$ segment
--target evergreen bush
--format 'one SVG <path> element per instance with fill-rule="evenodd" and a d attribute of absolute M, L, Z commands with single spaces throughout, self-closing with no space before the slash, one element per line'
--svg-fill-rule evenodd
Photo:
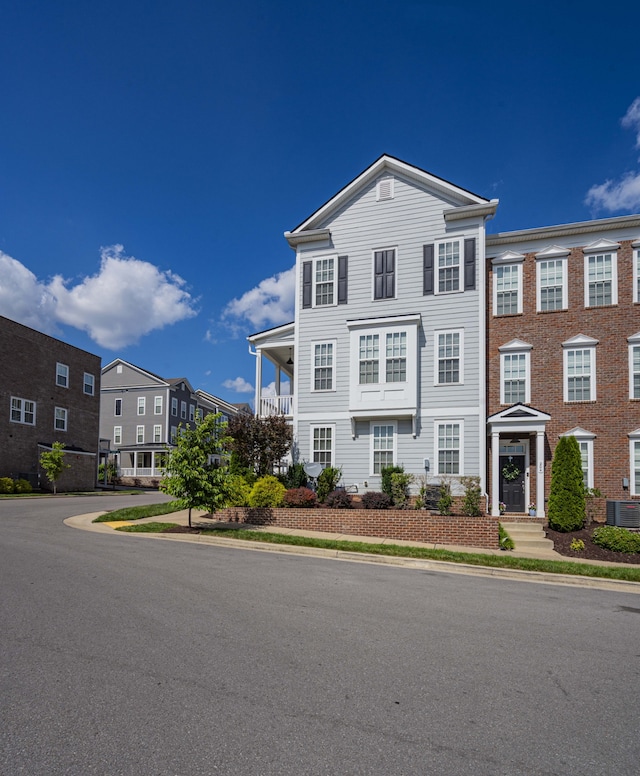
<path fill-rule="evenodd" d="M 394 501 L 393 487 L 392 476 L 395 474 L 404 474 L 404 467 L 400 466 L 389 466 L 381 468 L 381 491 L 386 494 Z"/>
<path fill-rule="evenodd" d="M 15 493 L 31 493 L 33 489 L 30 482 L 24 478 L 20 478 L 14 482 L 14 489 Z"/>
<path fill-rule="evenodd" d="M 628 553 L 640 553 L 640 533 L 635 533 L 624 528 L 615 526 L 602 526 L 597 528 L 593 531 L 592 538 L 593 543 L 604 548 L 615 552 Z"/>
<path fill-rule="evenodd" d="M 308 485 L 308 477 L 304 470 L 304 465 L 300 463 L 295 463 L 290 466 L 282 479 L 284 485 L 289 489 L 307 487 Z"/>
<path fill-rule="evenodd" d="M 465 489 L 464 499 L 462 509 L 463 514 L 469 516 L 481 516 L 481 497 L 480 478 L 476 476 L 470 476 L 461 478 L 462 484 Z"/>
<path fill-rule="evenodd" d="M 451 489 L 451 483 L 447 480 L 443 478 L 440 485 L 440 497 L 437 504 L 438 510 L 441 515 L 450 515 L 453 502 L 453 499 Z"/>
<path fill-rule="evenodd" d="M 552 463 L 551 482 L 548 505 L 548 524 L 551 529 L 561 532 L 569 532 L 579 530 L 584 526 L 586 517 L 585 510 L 585 491 L 580 450 L 577 440 L 572 436 L 560 438 L 555 450 Z"/>
<path fill-rule="evenodd" d="M 402 509 L 407 507 L 409 498 L 408 489 L 410 485 L 414 480 L 413 475 L 403 472 L 395 472 L 391 474 L 391 496 L 395 507 Z"/>
<path fill-rule="evenodd" d="M 342 472 L 341 468 L 330 467 L 326 467 L 320 474 L 318 478 L 317 491 L 318 502 L 323 503 L 328 495 L 335 490 L 341 477 Z"/>
<path fill-rule="evenodd" d="M 6 494 L 14 492 L 14 482 L 12 478 L 8 477 L 0 477 L 0 493 L 4 493 Z"/>
<path fill-rule="evenodd" d="M 265 475 L 256 481 L 251 490 L 248 499 L 249 506 L 253 508 L 274 508 L 281 505 L 286 490 L 283 484 L 273 475 Z"/>

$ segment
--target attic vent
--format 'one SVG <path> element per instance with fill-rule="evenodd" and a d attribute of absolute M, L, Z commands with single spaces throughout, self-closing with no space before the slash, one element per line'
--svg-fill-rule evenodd
<path fill-rule="evenodd" d="M 117 364 L 116 370 L 117 374 L 121 374 L 123 370 L 121 364 L 119 364 L 118 366 Z"/>
<path fill-rule="evenodd" d="M 394 198 L 394 178 L 385 178 L 378 181 L 377 186 L 377 201 L 389 200 Z"/>

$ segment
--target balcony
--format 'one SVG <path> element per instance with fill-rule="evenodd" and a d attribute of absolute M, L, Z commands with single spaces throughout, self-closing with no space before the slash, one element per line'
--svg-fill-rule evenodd
<path fill-rule="evenodd" d="M 269 417 L 275 415 L 283 415 L 287 418 L 293 418 L 293 405 L 294 395 L 285 394 L 287 395 L 261 396 L 259 403 L 258 413 L 259 417 Z"/>

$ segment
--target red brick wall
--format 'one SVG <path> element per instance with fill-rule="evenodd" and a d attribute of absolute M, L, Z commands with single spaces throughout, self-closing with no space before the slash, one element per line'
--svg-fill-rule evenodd
<path fill-rule="evenodd" d="M 430 544 L 464 545 L 482 548 L 495 549 L 499 547 L 498 519 L 490 516 L 472 517 L 435 515 L 423 510 L 386 510 L 302 508 L 253 509 L 242 507 L 234 507 L 222 510 L 216 514 L 222 520 L 252 524 L 265 524 L 287 528 L 339 533 L 358 536 L 369 536 L 392 539 L 419 541 Z"/>
<path fill-rule="evenodd" d="M 621 246 L 617 253 L 618 285 L 618 305 L 584 309 L 584 255 L 581 248 L 573 248 L 567 258 L 568 284 L 568 311 L 536 312 L 536 262 L 534 253 L 527 254 L 523 264 L 523 314 L 493 317 L 493 278 L 491 260 L 488 261 L 488 322 L 488 383 L 487 410 L 489 416 L 505 408 L 500 402 L 500 354 L 498 348 L 515 338 L 531 344 L 531 406 L 550 415 L 552 420 L 546 426 L 545 462 L 545 493 L 549 493 L 551 460 L 559 435 L 577 426 L 594 433 L 594 486 L 610 499 L 630 499 L 630 491 L 622 489 L 622 478 L 630 476 L 628 434 L 640 426 L 640 401 L 629 400 L 629 370 L 627 338 L 640 330 L 640 305 L 633 303 L 633 262 L 631 241 L 618 241 Z M 600 341 L 596 348 L 596 402 L 565 403 L 563 399 L 563 342 L 581 333 Z M 531 496 L 535 495 L 535 441 L 531 441 Z M 518 250 L 517 246 L 505 245 L 506 249 Z"/>

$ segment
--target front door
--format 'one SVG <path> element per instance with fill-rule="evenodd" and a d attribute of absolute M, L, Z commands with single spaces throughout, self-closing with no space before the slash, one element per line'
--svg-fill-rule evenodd
<path fill-rule="evenodd" d="M 506 512 L 511 512 L 520 513 L 525 512 L 525 455 L 500 455 L 500 501 L 504 503 Z"/>

